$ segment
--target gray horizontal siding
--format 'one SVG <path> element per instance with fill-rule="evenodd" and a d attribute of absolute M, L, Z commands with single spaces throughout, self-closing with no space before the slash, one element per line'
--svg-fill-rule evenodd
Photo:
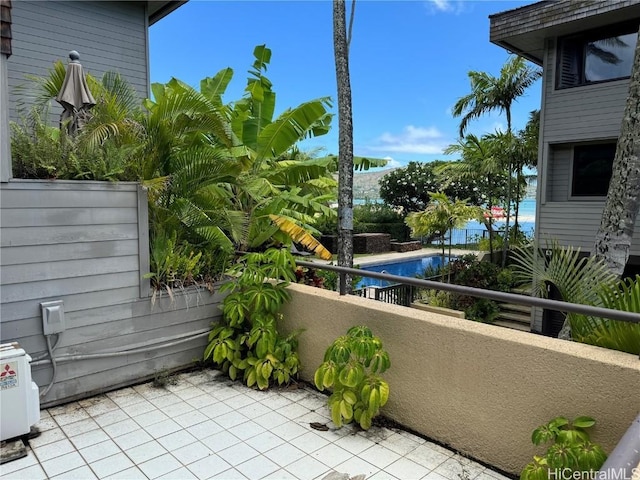
<path fill-rule="evenodd" d="M 571 146 L 565 146 L 555 145 L 550 147 L 549 171 L 547 193 L 547 199 L 552 202 L 568 201 L 569 194 L 571 156 L 573 151 Z"/>
<path fill-rule="evenodd" d="M 557 240 L 563 245 L 571 245 L 580 248 L 584 251 L 592 251 L 595 241 L 595 236 L 600 224 L 604 201 L 594 201 L 588 202 L 569 201 L 565 202 L 548 202 L 540 206 L 540 221 L 536 227 L 538 240 L 543 241 L 553 239 Z M 632 245 L 630 255 L 640 255 L 640 242 L 635 241 Z M 640 223 L 637 223 L 634 232 L 634 239 L 640 238 Z"/>
<path fill-rule="evenodd" d="M 60 299 L 64 301 L 66 329 L 60 336 L 55 356 L 82 354 L 129 349 L 206 329 L 222 314 L 219 307 L 222 296 L 188 289 L 170 298 L 166 293 L 154 302 L 148 297 L 140 298 L 149 255 L 146 193 L 135 183 L 15 180 L 0 185 L 0 336 L 1 342 L 16 341 L 33 357 L 46 356 L 46 339 L 43 333 L 40 302 Z M 42 404 L 53 405 L 138 381 L 166 368 L 171 369 L 188 366 L 201 357 L 207 338 L 199 339 L 148 352 L 101 359 L 87 359 L 59 363 L 57 382 Z M 33 368 L 33 379 L 42 387 L 48 385 L 52 375 L 52 365 L 40 365 Z"/>
<path fill-rule="evenodd" d="M 556 54 L 555 49 L 556 42 L 552 39 L 546 44 L 550 46 L 546 53 L 544 65 L 545 69 L 544 78 L 545 97 L 543 131 L 544 141 L 548 143 L 563 143 L 611 138 L 615 138 L 619 135 L 622 118 L 629 87 L 629 79 L 558 90 L 555 89 Z"/>
<path fill-rule="evenodd" d="M 147 41 L 145 2 L 105 2 L 48 0 L 44 1 L 22 0 L 13 4 L 12 46 L 13 53 L 8 62 L 9 91 L 16 92 L 16 87 L 25 84 L 27 75 L 44 76 L 57 59 L 67 63 L 69 50 L 78 50 L 85 71 L 99 78 L 108 70 L 120 72 L 136 90 L 141 98 L 148 96 Z M 17 120 L 16 99 L 14 95 L 9 110 L 11 120 Z M 54 116 L 58 113 L 59 107 L 54 105 Z M 24 94 L 25 98 L 29 101 L 29 94 Z"/>

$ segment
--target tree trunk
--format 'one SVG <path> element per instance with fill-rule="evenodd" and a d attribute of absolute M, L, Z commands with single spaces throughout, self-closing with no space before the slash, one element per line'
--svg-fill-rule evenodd
<path fill-rule="evenodd" d="M 338 266 L 353 267 L 353 133 L 351 89 L 349 74 L 349 57 L 346 24 L 345 0 L 334 0 L 333 7 L 333 25 L 334 51 L 336 71 L 339 127 L 338 184 Z M 350 275 L 345 275 L 340 282 L 340 294 L 352 293 L 352 279 Z"/>
<path fill-rule="evenodd" d="M 509 175 L 507 187 L 506 211 L 505 234 L 503 242 L 502 260 L 501 264 L 502 268 L 506 267 L 507 254 L 509 247 L 509 234 L 512 193 L 512 181 L 513 159 L 510 155 L 507 173 Z M 509 142 L 513 142 L 511 135 L 511 116 L 510 107 L 506 109 L 507 125 L 507 129 Z M 509 144 L 509 151 L 512 156 L 513 154 L 513 145 Z"/>
<path fill-rule="evenodd" d="M 613 164 L 613 170 L 599 230 L 596 236 L 595 247 L 595 254 L 597 258 L 601 258 L 612 272 L 621 277 L 628 259 L 636 220 L 640 206 L 640 31 L 639 29 L 627 101 Z"/>

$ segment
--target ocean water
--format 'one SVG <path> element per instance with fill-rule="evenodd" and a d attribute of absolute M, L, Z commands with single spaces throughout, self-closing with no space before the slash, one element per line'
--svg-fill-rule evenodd
<path fill-rule="evenodd" d="M 527 198 L 520 202 L 518 216 L 519 225 L 524 233 L 530 233 L 534 231 L 535 225 L 536 199 Z M 476 221 L 469 221 L 465 228 L 468 229 L 474 229 L 485 230 L 484 224 Z M 499 228 L 505 225 L 505 220 L 494 221 L 495 228 Z M 511 219 L 510 226 L 512 226 L 515 219 L 514 215 L 516 211 L 511 211 Z"/>

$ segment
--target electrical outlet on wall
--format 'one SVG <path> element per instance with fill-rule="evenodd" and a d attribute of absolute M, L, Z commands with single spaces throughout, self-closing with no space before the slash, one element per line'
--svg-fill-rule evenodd
<path fill-rule="evenodd" d="M 65 322 L 63 300 L 58 300 L 56 301 L 44 302 L 40 303 L 42 312 L 43 328 L 43 333 L 46 335 L 56 334 L 64 331 L 66 327 Z"/>

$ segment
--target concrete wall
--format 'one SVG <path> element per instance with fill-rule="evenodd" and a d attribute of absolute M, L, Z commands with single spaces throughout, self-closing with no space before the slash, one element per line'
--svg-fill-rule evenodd
<path fill-rule="evenodd" d="M 32 357 L 47 356 L 40 302 L 63 299 L 67 329 L 61 334 L 55 356 L 88 354 L 124 350 L 207 329 L 212 321 L 219 317 L 219 296 L 203 292 L 178 295 L 173 303 L 166 297 L 152 306 L 148 281 L 143 278 L 149 269 L 148 221 L 146 192 L 136 183 L 68 181 L 14 180 L 0 185 L 0 339 L 4 342 L 17 340 Z M 61 362 L 55 386 L 42 402 L 49 405 L 145 378 L 162 369 L 189 365 L 202 355 L 205 338 L 164 349 L 120 357 Z M 33 378 L 40 387 L 47 387 L 52 376 L 51 365 L 34 366 Z"/>
<path fill-rule="evenodd" d="M 300 285 L 291 285 L 292 301 L 286 305 L 284 313 L 286 331 L 303 328 L 299 350 L 303 367 L 302 377 L 312 381 L 314 370 L 322 361 L 324 351 L 333 340 L 346 332 L 349 327 L 360 324 L 368 325 L 382 340 L 390 354 L 392 366 L 385 374 L 391 389 L 389 401 L 382 414 L 420 433 L 450 446 L 465 454 L 515 474 L 541 450 L 530 443 L 531 431 L 555 416 L 591 415 L 599 422 L 591 437 L 610 451 L 640 411 L 640 362 L 636 356 L 591 346 L 557 340 L 522 332 L 352 297 L 339 297 L 336 293 Z"/>

